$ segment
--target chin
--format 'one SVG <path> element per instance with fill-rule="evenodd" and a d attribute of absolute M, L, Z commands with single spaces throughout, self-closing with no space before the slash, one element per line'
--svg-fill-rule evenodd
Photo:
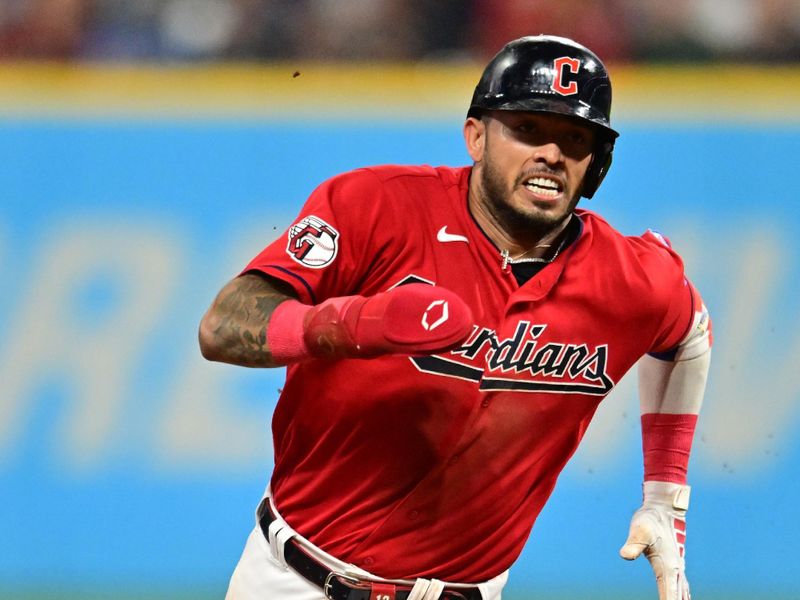
<path fill-rule="evenodd" d="M 516 208 L 515 210 L 521 218 L 527 219 L 533 222 L 554 224 L 559 222 L 565 218 L 571 211 L 568 207 L 559 202 L 557 205 L 551 205 L 543 207 L 539 206 Z"/>
<path fill-rule="evenodd" d="M 543 234 L 546 233 L 561 222 L 567 216 L 559 211 L 558 214 L 540 211 L 529 211 L 510 208 L 506 213 L 506 222 L 513 228 L 518 230 L 531 231 Z"/>

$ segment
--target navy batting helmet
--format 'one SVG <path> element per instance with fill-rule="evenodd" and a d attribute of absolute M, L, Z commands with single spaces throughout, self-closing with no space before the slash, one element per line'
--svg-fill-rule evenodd
<path fill-rule="evenodd" d="M 592 160 L 585 177 L 581 194 L 588 198 L 592 197 L 610 167 L 615 139 L 620 135 L 610 125 L 610 116 L 612 92 L 608 72 L 599 58 L 585 47 L 567 38 L 542 35 L 519 38 L 509 43 L 489 62 L 475 90 L 467 117 L 479 117 L 484 110 L 530 111 L 554 113 L 581 119 L 594 127 L 597 133 L 597 142 Z"/>

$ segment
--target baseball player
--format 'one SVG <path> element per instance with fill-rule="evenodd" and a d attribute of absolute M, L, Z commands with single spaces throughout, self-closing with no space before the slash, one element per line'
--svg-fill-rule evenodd
<path fill-rule="evenodd" d="M 682 261 L 659 233 L 626 238 L 595 213 L 576 208 L 580 197 L 592 197 L 609 168 L 617 132 L 610 125 L 611 87 L 605 66 L 593 52 L 566 38 L 524 37 L 507 44 L 487 66 L 475 90 L 463 131 L 472 167 L 383 166 L 360 169 L 334 177 L 317 187 L 288 231 L 259 254 L 217 296 L 200 326 L 200 345 L 206 358 L 251 367 L 287 366 L 287 378 L 273 417 L 275 466 L 252 531 L 229 585 L 228 599 L 335 600 L 498 600 L 508 575 L 563 468 L 576 449 L 600 401 L 638 360 L 644 457 L 643 506 L 634 514 L 621 555 L 630 560 L 644 553 L 654 569 L 660 600 L 689 600 L 689 588 L 684 574 L 685 516 L 689 503 L 687 464 L 708 370 L 711 340 L 709 318 L 699 294 L 685 276 Z"/>

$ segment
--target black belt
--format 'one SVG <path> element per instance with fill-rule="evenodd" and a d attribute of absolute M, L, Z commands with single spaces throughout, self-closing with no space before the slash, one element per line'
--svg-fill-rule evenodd
<path fill-rule="evenodd" d="M 400 585 L 395 586 L 356 579 L 331 570 L 311 556 L 291 538 L 284 545 L 284 556 L 287 564 L 300 575 L 323 590 L 326 597 L 332 600 L 370 600 L 375 585 L 376 597 L 392 600 L 407 600 L 412 587 Z M 482 600 L 482 594 L 476 586 L 465 588 L 446 588 L 439 597 L 439 600 Z M 269 542 L 269 525 L 275 520 L 268 499 L 264 499 L 258 509 L 259 526 Z"/>

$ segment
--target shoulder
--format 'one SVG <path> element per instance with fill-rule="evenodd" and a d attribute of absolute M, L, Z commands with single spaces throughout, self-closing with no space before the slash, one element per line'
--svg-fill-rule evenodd
<path fill-rule="evenodd" d="M 593 259 L 614 271 L 615 279 L 624 279 L 632 287 L 645 287 L 665 290 L 670 289 L 677 284 L 683 284 L 684 276 L 684 264 L 679 254 L 675 251 L 667 238 L 654 230 L 648 230 L 641 235 L 635 236 L 624 235 L 613 227 L 604 219 L 592 211 L 580 210 L 578 213 L 592 240 L 591 254 Z"/>
<path fill-rule="evenodd" d="M 435 167 L 427 165 L 379 165 L 359 169 L 353 173 L 361 172 L 368 173 L 375 177 L 378 181 L 387 186 L 398 185 L 441 186 L 447 188 L 460 183 L 469 169 L 465 167 L 456 168 L 443 166 Z"/>
<path fill-rule="evenodd" d="M 423 181 L 427 180 L 434 181 L 440 181 L 446 184 L 457 183 L 470 167 L 456 167 L 420 165 L 375 165 L 361 167 L 338 174 L 329 179 L 324 183 L 337 182 L 360 181 L 370 181 L 376 184 L 384 184 L 406 179 Z"/>
<path fill-rule="evenodd" d="M 625 257 L 646 260 L 674 262 L 681 259 L 668 238 L 656 230 L 650 229 L 638 236 L 624 235 L 607 222 L 604 218 L 594 212 L 583 209 L 575 211 L 592 237 L 593 245 L 614 248 Z"/>
<path fill-rule="evenodd" d="M 380 207 L 385 208 L 402 206 L 417 202 L 421 197 L 433 202 L 438 194 L 444 194 L 453 187 L 463 186 L 467 180 L 469 168 L 435 167 L 424 165 L 417 166 L 397 165 L 379 165 L 359 168 L 339 174 L 326 181 L 315 190 L 315 194 L 323 194 L 329 197 L 333 205 L 341 210 L 347 207 L 360 209 L 366 207 L 375 208 Z"/>
<path fill-rule="evenodd" d="M 675 348 L 688 332 L 702 301 L 685 274 L 683 261 L 665 236 L 651 229 L 639 236 L 625 236 L 596 215 L 584 213 L 580 215 L 584 225 L 584 234 L 588 242 L 583 245 L 583 254 L 586 267 L 583 276 L 585 280 L 594 283 L 593 292 L 612 310 L 622 311 L 622 316 L 642 340 L 646 341 L 646 352 L 663 353 Z"/>

